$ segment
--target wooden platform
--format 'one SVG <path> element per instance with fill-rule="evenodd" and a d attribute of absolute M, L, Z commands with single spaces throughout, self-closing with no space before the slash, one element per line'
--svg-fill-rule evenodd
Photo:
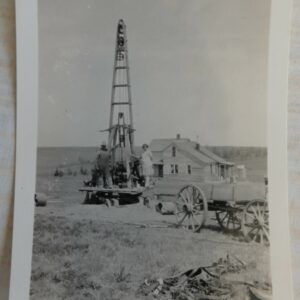
<path fill-rule="evenodd" d="M 94 187 L 83 187 L 79 189 L 79 191 L 84 192 L 96 192 L 105 193 L 122 194 L 133 195 L 142 194 L 144 190 L 144 188 L 130 188 L 132 189 L 126 188 L 118 188 L 120 187 L 112 188 Z"/>

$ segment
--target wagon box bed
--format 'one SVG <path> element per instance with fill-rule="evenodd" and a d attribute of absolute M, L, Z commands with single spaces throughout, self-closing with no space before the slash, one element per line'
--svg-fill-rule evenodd
<path fill-rule="evenodd" d="M 204 182 L 195 184 L 203 191 L 208 203 L 211 203 L 215 201 L 219 203 L 233 202 L 236 204 L 244 204 L 254 199 L 261 199 L 265 198 L 265 185 L 262 183 L 242 182 L 229 184 L 230 183 L 210 182 Z M 161 199 L 165 197 L 169 198 L 176 197 L 178 193 L 178 189 L 159 189 L 154 192 L 158 199 Z M 184 185 L 181 186 L 184 187 Z"/>
<path fill-rule="evenodd" d="M 265 196 L 265 188 L 264 184 L 260 183 L 242 182 L 237 183 L 231 183 L 233 184 L 225 183 L 203 183 L 197 184 L 204 192 L 208 201 L 216 201 L 234 202 L 237 204 L 242 204 L 246 202 L 252 201 L 254 199 L 263 199 Z"/>
<path fill-rule="evenodd" d="M 157 194 L 157 196 L 165 196 L 172 197 L 175 205 L 175 214 L 178 226 L 186 228 L 198 232 L 204 224 L 209 211 L 214 211 L 217 220 L 222 229 L 233 232 L 241 230 L 247 240 L 257 241 L 261 243 L 269 242 L 269 234 L 268 205 L 266 195 L 266 187 L 264 184 L 247 182 L 231 183 L 209 183 L 190 184 L 182 186 L 177 194 L 173 193 L 168 193 L 165 188 L 164 193 Z"/>

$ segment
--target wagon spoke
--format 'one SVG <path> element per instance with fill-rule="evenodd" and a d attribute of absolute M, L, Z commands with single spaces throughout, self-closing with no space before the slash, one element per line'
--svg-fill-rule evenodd
<path fill-rule="evenodd" d="M 256 207 L 256 211 L 259 219 L 260 217 L 261 219 L 261 207 L 257 202 Z"/>
<path fill-rule="evenodd" d="M 257 228 L 257 225 L 253 224 L 247 224 L 244 226 L 252 228 Z"/>
<path fill-rule="evenodd" d="M 178 222 L 178 225 L 181 225 L 186 218 L 188 214 L 186 213 L 185 213 L 181 220 Z"/>
<path fill-rule="evenodd" d="M 193 201 L 192 202 L 192 197 L 190 189 L 188 189 L 187 192 L 187 201 L 190 207 L 192 205 Z"/>
<path fill-rule="evenodd" d="M 266 226 L 262 226 L 262 228 L 264 232 L 265 236 L 267 240 L 268 243 L 269 241 L 269 234 L 265 227 Z"/>
<path fill-rule="evenodd" d="M 198 189 L 194 188 L 194 192 L 193 196 L 194 200 L 194 204 L 198 204 L 200 201 L 200 203 L 203 202 L 203 199 L 200 192 L 199 193 Z"/>
<path fill-rule="evenodd" d="M 183 205 L 184 210 L 187 211 L 188 211 L 189 205 L 189 204 L 186 198 L 185 198 L 183 202 L 184 202 Z"/>
<path fill-rule="evenodd" d="M 253 241 L 263 243 L 266 238 L 269 242 L 268 223 L 268 212 L 267 203 L 263 200 L 257 199 L 252 201 L 248 203 L 244 210 L 242 221 L 242 225 L 243 233 L 246 238 L 251 238 Z"/>
<path fill-rule="evenodd" d="M 260 233 L 260 244 L 263 244 L 263 239 L 264 241 L 263 237 L 263 233 L 262 226 L 259 231 Z"/>
<path fill-rule="evenodd" d="M 248 223 L 243 226 L 248 227 L 252 227 L 250 228 L 254 227 L 257 227 L 254 223 L 253 221 L 252 223 Z"/>
<path fill-rule="evenodd" d="M 187 200 L 189 204 L 192 203 L 190 190 L 188 187 L 186 190 Z"/>
<path fill-rule="evenodd" d="M 184 190 L 181 192 L 182 198 L 185 202 L 187 201 L 187 197 L 186 190 Z"/>
<path fill-rule="evenodd" d="M 177 195 L 181 198 L 184 199 L 184 196 L 182 191 Z"/>
<path fill-rule="evenodd" d="M 192 213 L 196 216 L 204 215 L 203 214 L 203 212 L 201 211 L 192 211 Z"/>
<path fill-rule="evenodd" d="M 185 202 L 186 202 L 186 198 L 187 198 L 185 191 L 182 191 L 179 195 L 181 199 Z"/>
<path fill-rule="evenodd" d="M 268 231 L 269 231 L 269 227 L 268 224 L 264 223 L 266 224 L 263 224 L 263 227 Z"/>
<path fill-rule="evenodd" d="M 198 214 L 202 212 L 200 211 L 203 210 L 203 203 L 200 203 L 194 206 L 192 211 L 194 214 Z"/>
<path fill-rule="evenodd" d="M 189 221 L 189 217 L 187 213 L 186 216 L 183 220 L 184 222 L 181 223 L 182 227 L 185 229 L 189 228 L 188 227 Z"/>
<path fill-rule="evenodd" d="M 197 193 L 194 188 L 192 191 L 192 197 L 191 195 L 192 199 L 190 200 L 192 200 L 192 204 L 195 205 L 197 204 Z"/>
<path fill-rule="evenodd" d="M 247 213 L 247 217 L 248 217 L 252 218 L 253 222 L 252 220 L 253 223 L 255 219 L 256 221 L 256 218 L 253 214 Z"/>
<path fill-rule="evenodd" d="M 194 198 L 196 204 L 197 202 L 197 200 L 199 200 L 201 196 L 201 195 L 197 189 L 194 189 L 195 193 Z"/>
<path fill-rule="evenodd" d="M 198 196 L 197 192 L 193 187 L 192 194 L 192 198 L 194 203 L 196 203 L 197 198 Z"/>
<path fill-rule="evenodd" d="M 225 230 L 234 232 L 235 231 L 239 230 L 241 225 L 239 218 L 235 215 L 239 213 L 238 212 L 232 211 L 229 210 L 231 208 L 227 208 L 229 209 L 227 210 L 219 211 L 216 212 L 216 218 L 220 226 Z"/>
<path fill-rule="evenodd" d="M 198 195 L 198 196 L 194 198 L 194 204 L 198 204 L 202 202 L 203 202 L 203 197 L 202 199 L 201 195 Z"/>
<path fill-rule="evenodd" d="M 186 197 L 183 193 L 182 191 L 180 194 L 179 192 L 179 196 L 185 204 L 187 204 Z"/>
<path fill-rule="evenodd" d="M 193 201 L 196 197 L 196 192 L 194 188 L 192 186 L 191 190 L 191 194 Z"/>
<path fill-rule="evenodd" d="M 263 231 L 261 227 L 260 226 L 260 231 L 259 229 L 260 235 L 260 244 L 263 244 L 264 239 L 263 236 Z"/>
<path fill-rule="evenodd" d="M 257 229 L 256 225 L 255 227 L 251 227 L 253 228 L 247 233 L 248 237 L 255 229 Z"/>
<path fill-rule="evenodd" d="M 240 224 L 240 219 L 236 216 L 234 216 L 234 220 L 236 221 L 236 224 Z"/>
<path fill-rule="evenodd" d="M 257 229 L 254 241 L 257 242 L 258 242 L 258 238 L 260 235 L 260 229 L 258 226 Z"/>
<path fill-rule="evenodd" d="M 232 214 L 230 214 L 230 224 L 229 222 L 230 228 L 228 229 L 234 230 L 235 228 L 235 224 L 234 215 Z"/>
<path fill-rule="evenodd" d="M 190 218 L 192 226 L 192 230 L 195 231 L 195 227 L 193 214 L 192 216 L 191 214 Z"/>
<path fill-rule="evenodd" d="M 249 230 L 245 237 L 248 238 L 250 238 L 251 241 L 254 240 L 254 239 L 256 235 L 256 233 L 254 231 L 256 230 L 257 232 L 257 227 L 253 227 L 250 231 Z"/>
<path fill-rule="evenodd" d="M 249 232 L 247 236 L 252 240 L 250 241 L 256 241 L 257 237 L 257 236 L 259 229 L 260 228 L 256 227 L 254 228 Z"/>
<path fill-rule="evenodd" d="M 184 217 L 183 217 L 179 223 L 177 219 L 178 225 L 185 224 L 187 228 L 196 231 L 201 228 L 204 223 L 206 215 L 207 208 L 207 204 L 204 193 L 197 187 L 193 185 L 187 185 L 180 190 L 177 197 L 178 201 L 177 208 L 178 206 L 178 211 L 185 211 L 186 213 Z"/>
<path fill-rule="evenodd" d="M 257 219 L 258 217 L 258 215 L 256 211 L 253 206 L 250 206 L 250 207 L 254 214 Z"/>
<path fill-rule="evenodd" d="M 230 220 L 230 215 L 228 213 L 227 223 L 226 227 L 228 228 Z"/>
<path fill-rule="evenodd" d="M 189 229 L 191 225 L 191 220 L 189 219 L 191 219 L 189 214 L 188 213 L 188 217 L 186 229 Z"/>
<path fill-rule="evenodd" d="M 222 223 L 224 221 L 227 216 L 228 218 L 228 214 L 229 213 L 225 212 L 225 215 L 221 221 Z"/>

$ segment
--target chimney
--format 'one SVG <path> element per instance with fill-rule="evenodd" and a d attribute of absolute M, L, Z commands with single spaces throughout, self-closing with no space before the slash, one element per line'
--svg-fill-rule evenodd
<path fill-rule="evenodd" d="M 177 134 L 176 137 L 177 140 L 180 140 L 181 136 L 180 138 L 180 134 Z"/>
<path fill-rule="evenodd" d="M 196 143 L 195 149 L 198 150 L 200 150 L 200 144 L 198 143 Z"/>

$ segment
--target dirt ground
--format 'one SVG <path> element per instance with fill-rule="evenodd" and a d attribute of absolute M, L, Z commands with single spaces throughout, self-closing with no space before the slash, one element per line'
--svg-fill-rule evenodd
<path fill-rule="evenodd" d="M 235 255 L 249 265 L 247 269 L 238 275 L 238 280 L 270 282 L 269 267 L 269 247 L 254 243 L 246 243 L 239 234 L 235 235 L 222 232 L 217 224 L 212 211 L 206 225 L 200 233 L 195 233 L 174 227 L 175 221 L 175 216 L 163 216 L 157 213 L 154 209 L 138 204 L 116 207 L 107 207 L 103 205 L 80 205 L 83 195 L 79 193 L 61 193 L 49 199 L 47 207 L 37 207 L 35 219 L 32 272 L 31 295 L 31 300 L 80 299 L 123 300 L 153 299 L 136 295 L 138 288 L 146 278 L 163 278 L 191 268 L 208 265 L 229 254 Z M 69 180 L 66 178 L 59 181 Z"/>
<path fill-rule="evenodd" d="M 161 216 L 154 209 L 138 204 L 116 207 L 107 207 L 103 205 L 81 205 L 84 197 L 78 190 L 89 177 L 81 175 L 79 171 L 80 165 L 71 162 L 82 161 L 78 156 L 87 157 L 85 149 L 45 149 L 38 152 L 38 164 L 36 188 L 37 192 L 47 194 L 47 207 L 35 207 L 35 217 L 31 289 L 31 300 L 79 299 L 123 300 L 152 299 L 154 297 L 137 295 L 137 290 L 146 278 L 164 278 L 192 268 L 209 265 L 228 254 L 234 254 L 249 266 L 237 275 L 239 280 L 267 282 L 271 283 L 269 268 L 269 248 L 264 245 L 245 242 L 240 234 L 233 235 L 222 231 L 214 219 L 214 213 L 210 211 L 206 225 L 199 234 L 175 227 L 175 216 Z M 251 164 L 251 170 L 259 175 L 257 178 L 263 178 L 265 170 L 259 160 Z M 65 173 L 63 177 L 53 177 L 56 166 L 63 166 Z M 95 156 L 94 151 L 90 150 L 90 160 Z M 249 299 L 242 295 L 234 299 Z"/>

